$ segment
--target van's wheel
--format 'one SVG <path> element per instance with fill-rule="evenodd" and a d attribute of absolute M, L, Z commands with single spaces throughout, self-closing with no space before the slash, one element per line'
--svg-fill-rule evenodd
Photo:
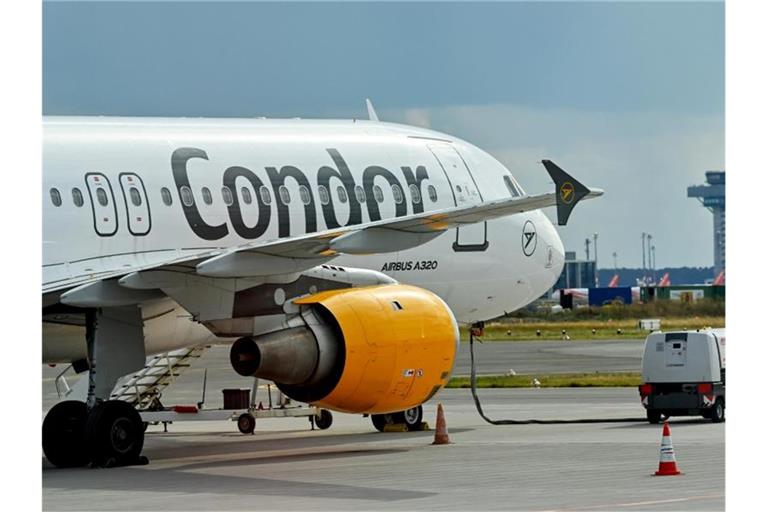
<path fill-rule="evenodd" d="M 319 414 L 314 417 L 315 424 L 319 429 L 323 430 L 327 429 L 331 426 L 333 421 L 333 417 L 331 412 L 325 409 L 320 409 Z"/>
<path fill-rule="evenodd" d="M 108 467 L 128 465 L 140 463 L 140 456 L 144 440 L 144 432 L 143 423 L 139 414 L 131 404 L 118 400 L 109 400 L 96 405 L 91 411 L 85 424 L 85 432 L 91 460 L 94 466 L 101 467 Z"/>
<path fill-rule="evenodd" d="M 371 414 L 371 420 L 373 425 L 379 432 L 383 432 L 386 425 L 392 423 L 391 414 Z"/>
<path fill-rule="evenodd" d="M 85 402 L 69 400 L 57 403 L 47 414 L 43 422 L 42 431 L 42 445 L 44 453 L 49 462 L 58 467 L 78 467 L 86 465 L 89 460 L 88 452 L 86 448 L 86 441 L 85 428 L 88 414 Z"/>
<path fill-rule="evenodd" d="M 715 403 L 710 410 L 709 417 L 713 423 L 718 423 L 723 422 L 725 418 L 724 403 L 722 399 L 718 398 Z"/>
<path fill-rule="evenodd" d="M 393 414 L 393 423 L 404 423 L 409 431 L 420 430 L 423 417 L 423 408 L 420 404 L 419 406 L 400 412 Z"/>
<path fill-rule="evenodd" d="M 253 434 L 255 430 L 255 418 L 252 414 L 248 413 L 243 413 L 238 417 L 237 424 L 239 431 L 243 434 Z"/>
<path fill-rule="evenodd" d="M 646 413 L 648 421 L 651 424 L 658 424 L 661 420 L 661 412 L 657 410 L 653 410 L 649 409 Z"/>

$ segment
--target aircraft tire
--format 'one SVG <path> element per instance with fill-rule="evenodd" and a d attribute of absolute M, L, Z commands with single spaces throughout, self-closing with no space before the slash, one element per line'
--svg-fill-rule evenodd
<path fill-rule="evenodd" d="M 109 467 L 129 465 L 139 463 L 144 440 L 144 432 L 143 423 L 139 414 L 131 404 L 118 400 L 103 401 L 92 409 L 87 419 L 85 431 L 92 464 L 96 467 Z"/>
<path fill-rule="evenodd" d="M 255 430 L 255 425 L 256 423 L 255 418 L 252 414 L 248 413 L 244 413 L 239 416 L 237 421 L 237 425 L 239 430 L 242 434 L 253 434 Z"/>
<path fill-rule="evenodd" d="M 393 414 L 392 417 L 394 423 L 404 423 L 409 431 L 418 430 L 421 428 L 421 424 L 423 420 L 423 408 L 420 404 L 419 406 L 400 412 Z"/>
<path fill-rule="evenodd" d="M 321 409 L 318 415 L 315 416 L 315 424 L 319 429 L 324 430 L 330 428 L 333 422 L 333 417 L 331 412 L 325 409 Z"/>
<path fill-rule="evenodd" d="M 371 420 L 373 425 L 379 432 L 383 432 L 386 425 L 392 422 L 389 414 L 371 414 Z"/>
<path fill-rule="evenodd" d="M 42 442 L 44 454 L 50 463 L 58 467 L 78 467 L 85 466 L 89 461 L 89 455 L 86 446 L 86 422 L 88 414 L 85 402 L 69 400 L 57 403 L 47 414 L 44 420 L 42 428 Z"/>

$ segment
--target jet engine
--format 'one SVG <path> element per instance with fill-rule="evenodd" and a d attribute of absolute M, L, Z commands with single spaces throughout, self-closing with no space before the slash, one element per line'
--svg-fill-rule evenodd
<path fill-rule="evenodd" d="M 421 288 L 397 284 L 325 291 L 295 300 L 300 307 L 300 322 L 294 327 L 255 337 L 240 338 L 232 346 L 229 358 L 237 374 L 272 380 L 284 394 L 295 400 L 342 412 L 379 414 L 405 410 L 419 405 L 428 400 L 447 383 L 452 370 L 459 340 L 458 326 L 451 310 L 438 296 Z"/>

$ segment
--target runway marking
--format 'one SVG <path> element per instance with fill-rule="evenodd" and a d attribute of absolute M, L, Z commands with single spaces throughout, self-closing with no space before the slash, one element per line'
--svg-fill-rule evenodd
<path fill-rule="evenodd" d="M 661 500 L 656 500 L 639 502 L 617 503 L 598 505 L 587 506 L 563 509 L 554 509 L 543 511 L 541 512 L 563 512 L 584 510 L 605 509 L 612 509 L 618 507 L 635 507 L 662 504 L 685 502 L 720 498 L 724 498 L 724 494 L 714 494 L 712 495 L 696 496 L 684 498 L 680 498 Z"/>

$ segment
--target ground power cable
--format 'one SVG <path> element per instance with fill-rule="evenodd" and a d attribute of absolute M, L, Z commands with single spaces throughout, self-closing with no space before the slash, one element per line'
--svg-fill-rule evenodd
<path fill-rule="evenodd" d="M 515 425 L 538 424 L 544 425 L 551 424 L 578 424 L 603 423 L 648 422 L 647 418 L 643 417 L 637 418 L 595 418 L 562 420 L 558 419 L 548 420 L 531 419 L 525 420 L 514 420 L 510 419 L 494 420 L 484 414 L 477 392 L 476 379 L 476 368 L 474 354 L 474 336 L 470 330 L 469 342 L 470 346 L 471 374 L 470 378 L 471 384 L 471 391 L 475 405 L 480 416 L 487 422 L 493 425 Z"/>

